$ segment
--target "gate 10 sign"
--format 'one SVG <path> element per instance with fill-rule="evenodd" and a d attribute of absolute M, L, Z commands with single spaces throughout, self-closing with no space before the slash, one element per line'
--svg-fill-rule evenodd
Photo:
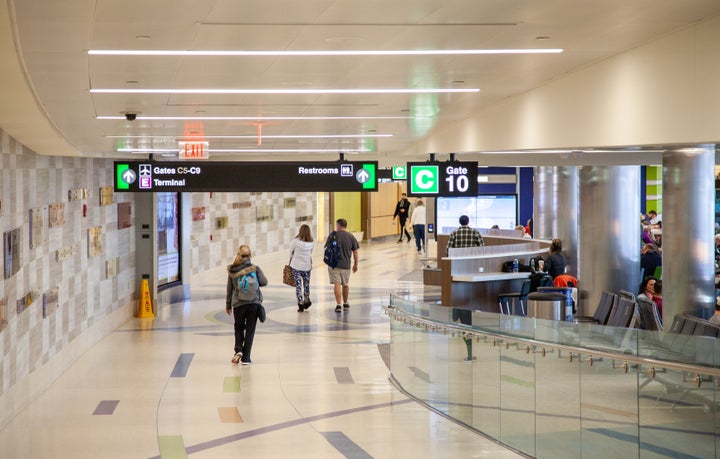
<path fill-rule="evenodd" d="M 407 163 L 408 177 L 408 188 L 410 196 L 460 196 L 468 197 L 477 195 L 477 162 L 426 162 L 422 163 Z"/>

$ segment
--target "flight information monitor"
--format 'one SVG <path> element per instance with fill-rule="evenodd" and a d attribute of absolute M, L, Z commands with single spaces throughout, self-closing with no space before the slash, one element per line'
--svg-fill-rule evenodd
<path fill-rule="evenodd" d="M 459 226 L 459 217 L 466 214 L 470 220 L 469 226 L 475 228 L 490 228 L 496 224 L 501 229 L 514 229 L 517 223 L 517 195 L 483 195 L 470 198 L 455 198 L 441 197 L 436 200 L 436 218 L 438 234 L 449 234 Z"/>
<path fill-rule="evenodd" d="M 378 191 L 377 178 L 378 163 L 374 161 L 305 162 L 158 162 L 149 161 L 115 161 L 114 166 L 114 191 L 119 192 L 261 192 L 310 192 L 331 191 L 342 192 L 365 191 Z"/>

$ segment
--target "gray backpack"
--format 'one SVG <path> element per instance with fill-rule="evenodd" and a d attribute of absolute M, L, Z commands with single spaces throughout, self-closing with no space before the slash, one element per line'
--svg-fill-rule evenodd
<path fill-rule="evenodd" d="M 243 301 L 251 301 L 259 298 L 259 283 L 256 272 L 253 271 L 237 278 L 237 298 Z"/>

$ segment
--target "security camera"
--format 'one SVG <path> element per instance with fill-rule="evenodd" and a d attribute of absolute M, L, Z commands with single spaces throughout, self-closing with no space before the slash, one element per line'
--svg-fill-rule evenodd
<path fill-rule="evenodd" d="M 126 113 L 125 116 L 127 121 L 132 121 L 136 120 L 137 114 L 133 113 Z"/>

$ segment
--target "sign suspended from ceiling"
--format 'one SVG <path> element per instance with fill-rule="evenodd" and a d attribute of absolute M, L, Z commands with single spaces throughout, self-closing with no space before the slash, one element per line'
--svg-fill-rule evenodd
<path fill-rule="evenodd" d="M 377 191 L 378 161 L 302 162 L 195 162 L 115 161 L 114 166 L 114 191 L 119 192 L 282 192 L 305 192 L 335 191 L 339 192 Z"/>

